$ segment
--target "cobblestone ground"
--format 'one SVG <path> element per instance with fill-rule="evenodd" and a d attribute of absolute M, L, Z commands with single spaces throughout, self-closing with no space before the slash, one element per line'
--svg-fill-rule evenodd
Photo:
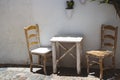
<path fill-rule="evenodd" d="M 74 71 L 73 74 L 75 75 L 70 75 L 68 74 L 73 72 L 72 71 L 68 71 L 64 72 L 66 70 L 62 69 L 64 70 L 60 72 L 62 73 L 59 72 L 58 74 L 54 74 L 50 73 L 50 72 L 46 75 L 43 74 L 42 69 L 40 72 L 40 68 L 34 68 L 34 71 L 32 72 L 29 71 L 29 68 L 25 68 L 13 67 L 8 67 L 4 68 L 0 68 L 0 80 L 99 80 L 99 77 L 92 75 L 86 75 L 86 74 L 85 72 L 81 72 L 84 74 L 78 75 L 74 74 Z M 120 77 L 119 79 L 114 76 L 111 76 L 102 80 L 120 80 Z"/>

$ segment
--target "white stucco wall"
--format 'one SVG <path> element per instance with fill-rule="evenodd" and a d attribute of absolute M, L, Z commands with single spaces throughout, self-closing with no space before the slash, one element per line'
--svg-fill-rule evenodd
<path fill-rule="evenodd" d="M 100 30 L 101 24 L 109 24 L 117 26 L 120 28 L 120 20 L 116 13 L 116 12 L 113 6 L 112 5 L 104 4 L 99 5 L 99 3 L 95 2 L 91 2 L 88 0 L 86 4 L 83 4 L 85 5 L 79 3 L 79 0 L 74 0 L 75 2 L 75 6 L 73 10 L 74 10 L 71 18 L 66 17 L 66 13 L 65 9 L 66 5 L 65 4 L 66 0 L 0 0 L 0 63 L 9 63 L 22 64 L 26 64 L 28 61 L 28 57 L 29 59 L 27 52 L 25 39 L 23 27 L 24 27 L 31 24 L 39 24 L 40 27 L 41 45 L 51 45 L 50 40 L 50 38 L 58 34 L 65 33 L 69 34 L 67 33 L 75 34 L 80 33 L 84 34 L 84 50 L 83 52 L 87 51 L 85 50 L 95 49 L 99 48 L 100 36 Z M 120 56 L 119 52 L 120 54 L 119 48 L 120 50 L 120 34 L 119 32 L 118 42 L 118 46 L 116 56 L 117 62 L 117 67 L 120 68 L 120 62 L 119 58 Z M 70 64 L 65 65 L 67 64 L 63 62 L 64 67 Z M 84 56 L 85 53 L 83 53 Z"/>

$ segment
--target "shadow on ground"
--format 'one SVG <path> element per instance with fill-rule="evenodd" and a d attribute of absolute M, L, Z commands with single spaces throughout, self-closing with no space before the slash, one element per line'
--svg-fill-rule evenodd
<path fill-rule="evenodd" d="M 65 68 L 61 67 L 63 68 L 58 68 L 57 73 L 55 73 L 59 76 L 67 76 L 80 77 L 88 77 L 89 75 L 92 76 L 100 78 L 99 77 L 99 69 L 90 69 L 90 72 L 88 76 L 86 69 L 87 68 L 83 68 L 82 67 L 81 72 L 80 74 L 77 74 L 77 72 L 75 68 Z M 106 80 L 120 80 L 120 69 L 112 70 L 114 69 L 108 69 L 110 70 L 105 70 L 104 73 L 103 79 Z M 47 75 L 49 75 L 53 74 L 52 67 L 47 67 Z M 36 73 L 40 74 L 44 74 L 44 73 L 42 69 L 35 72 Z"/>

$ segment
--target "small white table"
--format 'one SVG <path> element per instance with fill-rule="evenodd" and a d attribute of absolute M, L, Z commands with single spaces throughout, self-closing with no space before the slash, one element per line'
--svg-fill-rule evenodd
<path fill-rule="evenodd" d="M 80 74 L 81 70 L 81 62 L 80 58 L 81 60 L 80 55 L 82 51 L 82 44 L 81 44 L 83 39 L 84 38 L 77 35 L 76 37 L 75 35 L 73 36 L 67 36 L 69 35 L 65 36 L 67 35 L 63 36 L 59 36 L 53 37 L 49 40 L 52 42 L 52 51 L 53 65 L 53 73 L 56 73 L 57 71 L 57 63 L 65 56 L 69 53 L 70 53 L 70 55 L 74 58 L 75 58 L 70 51 L 74 48 L 76 47 L 76 59 L 77 63 L 76 66 L 77 70 L 77 74 Z M 56 59 L 56 54 L 59 53 L 59 47 L 63 48 L 66 52 L 58 59 Z M 70 43 L 74 43 L 74 45 L 68 49 L 63 46 L 60 42 Z"/>

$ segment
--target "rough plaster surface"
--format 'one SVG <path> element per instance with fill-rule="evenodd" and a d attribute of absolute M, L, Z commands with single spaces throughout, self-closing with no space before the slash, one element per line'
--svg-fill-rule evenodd
<path fill-rule="evenodd" d="M 84 57 L 86 50 L 95 49 L 99 48 L 100 43 L 100 28 L 101 24 L 109 24 L 114 25 L 119 27 L 119 31 L 120 31 L 120 19 L 119 19 L 113 6 L 112 5 L 104 4 L 99 5 L 99 3 L 95 2 L 89 2 L 89 0 L 84 4 L 79 4 L 79 0 L 75 0 L 75 6 L 73 10 L 72 17 L 70 18 L 67 17 L 65 8 L 66 6 L 65 4 L 66 0 L 18 0 L 0 0 L 0 48 L 0 63 L 10 63 L 21 64 L 25 64 L 29 62 L 28 59 L 29 58 L 27 52 L 26 44 L 23 27 L 24 27 L 31 24 L 39 24 L 40 28 L 40 35 L 41 45 L 51 45 L 50 40 L 50 38 L 58 34 L 64 33 L 67 34 L 76 34 L 76 33 L 80 34 L 84 34 L 84 40 L 83 49 L 84 47 L 83 55 Z M 117 67 L 119 67 L 120 69 L 120 59 L 119 61 L 120 54 L 120 50 L 119 52 L 120 46 L 120 40 L 119 42 L 120 37 L 120 33 L 119 33 L 118 42 L 118 46 L 116 56 Z M 67 66 L 66 61 L 61 63 L 63 63 L 63 65 Z M 83 56 L 83 62 L 85 59 Z M 69 59 L 69 57 L 66 58 Z"/>

